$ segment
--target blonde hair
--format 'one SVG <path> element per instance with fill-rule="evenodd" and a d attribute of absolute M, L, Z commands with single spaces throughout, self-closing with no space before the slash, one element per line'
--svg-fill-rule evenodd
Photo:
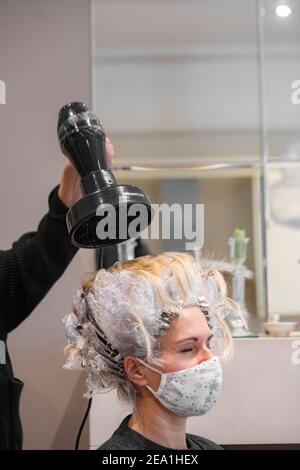
<path fill-rule="evenodd" d="M 144 256 L 133 260 L 118 262 L 105 271 L 112 273 L 126 271 L 142 276 L 150 282 L 158 297 L 163 311 L 173 309 L 176 305 L 176 301 L 172 297 L 162 281 L 168 276 L 173 278 L 177 293 L 184 303 L 189 297 L 191 291 L 199 279 L 199 271 L 203 279 L 213 278 L 220 298 L 224 299 L 224 304 L 232 305 L 230 299 L 227 298 L 227 290 L 225 281 L 221 273 L 213 267 L 214 263 L 206 262 L 207 267 L 202 267 L 200 272 L 196 265 L 194 257 L 187 253 L 171 252 L 166 252 L 155 256 Z M 98 382 L 97 392 L 102 390 L 116 388 L 120 398 L 129 401 L 135 402 L 138 396 L 138 391 L 134 384 L 128 379 L 127 375 L 118 376 L 102 363 L 102 372 L 91 367 L 87 372 L 93 375 L 93 383 Z M 213 318 L 215 323 L 222 334 L 222 347 L 218 354 L 223 360 L 231 355 L 232 343 L 230 332 L 219 311 L 218 306 L 209 304 L 209 316 Z M 146 328 L 144 318 L 136 311 L 127 313 L 131 315 L 143 336 L 146 352 L 146 359 L 155 363 L 159 363 L 159 359 L 154 356 L 152 335 Z M 86 295 L 92 292 L 94 288 L 101 289 L 101 284 L 95 285 L 96 274 L 83 281 L 82 293 Z M 88 314 L 84 322 L 90 322 Z M 74 305 L 73 312 L 77 315 L 76 307 Z M 98 381 L 101 374 L 103 379 Z"/>

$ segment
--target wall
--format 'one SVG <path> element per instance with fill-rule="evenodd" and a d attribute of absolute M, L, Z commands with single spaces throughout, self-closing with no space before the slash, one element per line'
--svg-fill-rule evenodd
<path fill-rule="evenodd" d="M 58 147 L 56 132 L 57 115 L 61 106 L 72 100 L 82 100 L 90 104 L 91 87 L 90 32 L 90 5 L 88 0 L 0 0 L 0 79 L 6 82 L 6 104 L 0 104 L 0 153 L 1 163 L 0 186 L 1 248 L 9 248 L 12 242 L 25 232 L 34 229 L 47 208 L 47 198 L 50 191 L 58 182 L 64 160 Z M 83 398 L 83 379 L 80 375 L 62 370 L 64 341 L 62 318 L 70 309 L 70 302 L 84 267 L 82 257 L 79 253 L 65 273 L 33 313 L 9 338 L 9 349 L 12 357 L 16 376 L 26 381 L 22 399 L 22 416 L 24 427 L 24 449 L 68 449 L 74 446 L 76 434 L 85 410 L 86 402 Z"/>

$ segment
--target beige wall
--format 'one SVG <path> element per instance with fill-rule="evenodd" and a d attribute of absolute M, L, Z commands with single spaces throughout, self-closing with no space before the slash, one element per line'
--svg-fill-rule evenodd
<path fill-rule="evenodd" d="M 90 25 L 89 0 L 0 0 L 0 79 L 6 82 L 6 105 L 0 104 L 0 149 L 1 167 L 0 180 L 1 248 L 9 248 L 12 242 L 26 231 L 33 230 L 47 208 L 47 197 L 53 186 L 57 184 L 63 163 L 63 159 L 58 147 L 56 135 L 56 124 L 58 111 L 62 105 L 71 100 L 83 100 L 90 105 L 91 91 Z M 70 309 L 70 302 L 82 270 L 82 253 L 75 259 L 62 277 L 29 318 L 9 337 L 9 349 L 12 357 L 16 375 L 26 382 L 22 399 L 22 415 L 24 427 L 24 449 L 67 449 L 73 447 L 76 434 L 87 402 L 81 398 L 83 391 L 83 376 L 62 370 L 64 338 L 62 318 Z M 84 441 L 87 447 L 87 435 Z"/>

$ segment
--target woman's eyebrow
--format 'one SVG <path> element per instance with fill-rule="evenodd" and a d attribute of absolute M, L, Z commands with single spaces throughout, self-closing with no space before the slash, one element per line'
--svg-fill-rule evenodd
<path fill-rule="evenodd" d="M 189 341 L 198 341 L 199 339 L 199 337 L 188 337 L 190 338 L 186 338 L 178 341 L 175 343 L 178 344 Z M 209 333 L 211 334 L 207 335 L 206 341 L 210 340 L 213 336 L 213 334 Z"/>
<path fill-rule="evenodd" d="M 176 342 L 177 344 L 188 341 L 192 340 L 194 341 L 198 341 L 198 338 L 196 337 L 190 337 L 188 338 L 187 338 L 180 340 Z"/>

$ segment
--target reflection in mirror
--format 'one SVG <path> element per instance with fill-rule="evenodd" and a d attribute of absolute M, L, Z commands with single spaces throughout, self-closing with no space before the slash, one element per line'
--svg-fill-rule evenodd
<path fill-rule="evenodd" d="M 253 276 L 246 280 L 246 306 L 253 319 L 266 317 L 262 256 L 260 175 L 260 112 L 256 1 L 224 0 L 178 1 L 115 1 L 93 0 L 93 109 L 98 114 L 114 144 L 116 152 L 115 165 L 124 169 L 117 171 L 118 181 L 138 185 L 146 191 L 153 203 L 204 203 L 204 254 L 221 259 L 229 259 L 228 239 L 238 227 L 245 229 L 249 240 L 246 266 Z M 148 240 L 153 253 L 171 249 L 184 250 L 184 240 L 159 240 Z M 233 284 L 228 274 L 228 284 Z"/>
<path fill-rule="evenodd" d="M 256 0 L 223 0 L 177 1 L 93 0 L 93 106 L 114 139 L 117 156 L 125 162 L 181 162 L 187 159 L 198 163 L 202 159 L 223 161 L 248 160 L 258 160 L 260 153 L 258 73 L 256 25 Z"/>
<path fill-rule="evenodd" d="M 263 31 L 264 73 L 265 82 L 264 87 L 265 91 L 264 98 L 266 110 L 266 127 L 265 132 L 268 145 L 268 175 L 267 194 L 269 203 L 267 217 L 268 268 L 269 276 L 269 313 L 285 320 L 299 319 L 300 311 L 300 292 L 299 288 L 300 270 L 300 167 L 299 100 L 297 100 L 297 82 L 300 78 L 300 64 L 299 60 L 300 42 L 300 4 L 296 1 L 285 2 L 291 10 L 287 16 L 280 16 L 278 9 L 278 2 L 274 0 L 264 0 L 262 4 L 264 9 L 264 14 L 262 18 Z"/>
<path fill-rule="evenodd" d="M 285 319 L 292 319 L 296 316 L 300 316 L 300 295 L 299 288 L 300 266 L 300 212 L 299 208 L 300 194 L 300 165 L 287 168 L 269 169 L 270 217 L 268 228 L 268 245 L 270 281 L 270 311 L 271 315 L 279 315 Z"/>
<path fill-rule="evenodd" d="M 258 204 L 257 197 L 259 182 L 259 172 L 252 168 L 239 170 L 232 170 L 229 175 L 226 171 L 206 172 L 205 174 L 195 171 L 160 170 L 159 172 L 138 172 L 116 171 L 119 182 L 125 181 L 132 184 L 143 181 L 143 188 L 149 196 L 153 204 L 169 203 L 171 205 L 175 203 L 184 204 L 198 203 L 204 204 L 204 245 L 203 252 L 204 256 L 211 257 L 221 260 L 229 260 L 229 250 L 228 241 L 235 228 L 241 226 L 245 228 L 247 235 L 250 239 L 247 256 L 246 267 L 255 274 L 251 279 L 247 279 L 246 288 L 246 303 L 248 311 L 256 315 L 263 316 L 261 301 L 262 296 L 260 278 L 261 267 L 259 259 L 258 247 L 260 246 L 260 226 L 259 213 L 255 209 Z M 173 250 L 184 251 L 186 241 L 185 237 L 174 239 L 174 223 L 179 222 L 175 220 L 171 226 L 171 239 L 163 239 L 160 235 L 159 239 L 148 239 L 147 242 L 152 252 L 156 253 Z M 231 281 L 229 273 L 227 279 L 230 287 Z"/>

